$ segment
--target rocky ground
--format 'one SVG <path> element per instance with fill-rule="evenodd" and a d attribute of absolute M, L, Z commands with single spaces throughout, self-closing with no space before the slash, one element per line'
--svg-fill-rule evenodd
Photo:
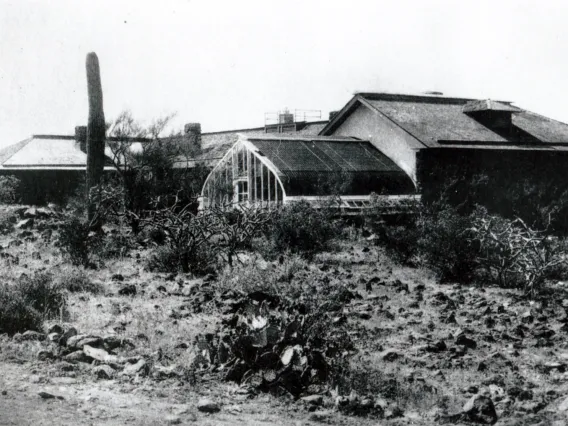
<path fill-rule="evenodd" d="M 101 291 L 71 292 L 59 317 L 46 322 L 43 331 L 0 336 L 0 424 L 67 424 L 71 425 L 106 424 L 339 424 L 431 425 L 438 424 L 559 425 L 568 424 L 568 287 L 561 282 L 550 283 L 542 297 L 530 301 L 514 291 L 489 287 L 440 284 L 428 269 L 403 267 L 392 262 L 372 240 L 357 238 L 342 242 L 337 250 L 321 254 L 309 263 L 291 256 L 272 263 L 253 257 L 242 258 L 245 264 L 205 278 L 147 272 L 143 266 L 150 248 L 139 247 L 126 256 L 105 262 L 99 269 L 82 271 L 66 263 L 52 244 L 57 230 L 52 211 L 13 210 L 12 225 L 0 239 L 4 281 L 16 280 L 35 271 L 47 271 L 59 279 L 75 275 Z M 288 288 L 326 294 L 332 289 L 341 289 L 341 297 L 322 298 L 322 318 L 332 332 L 343 330 L 335 346 L 343 348 L 340 358 L 349 362 L 343 376 L 325 384 L 290 372 L 313 370 L 312 377 L 320 372 L 308 345 L 293 345 L 289 327 L 273 326 L 273 317 L 292 312 L 298 317 L 294 293 L 277 289 Z M 234 332 L 247 314 L 257 322 L 248 324 L 255 338 L 238 351 Z M 236 373 L 246 360 L 247 347 L 267 348 L 268 356 L 253 358 L 264 365 Z M 277 335 L 273 343 L 262 332 L 276 328 Z M 295 320 L 279 319 L 278 324 L 293 324 Z M 238 381 L 226 380 L 232 374 Z M 233 359 L 240 353 L 240 364 Z"/>

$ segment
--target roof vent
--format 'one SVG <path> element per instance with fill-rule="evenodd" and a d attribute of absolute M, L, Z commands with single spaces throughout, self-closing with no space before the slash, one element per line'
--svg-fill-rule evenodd
<path fill-rule="evenodd" d="M 443 92 L 435 91 L 427 91 L 423 92 L 423 94 L 431 96 L 442 96 L 444 95 Z"/>
<path fill-rule="evenodd" d="M 500 133 L 510 133 L 512 126 L 512 113 L 523 111 L 507 102 L 494 101 L 489 99 L 486 100 L 479 100 L 467 102 L 463 107 L 462 111 L 473 118 L 480 123 L 489 128 Z"/>

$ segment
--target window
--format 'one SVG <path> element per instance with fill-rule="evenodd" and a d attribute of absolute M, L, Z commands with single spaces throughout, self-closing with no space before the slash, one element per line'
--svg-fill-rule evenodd
<path fill-rule="evenodd" d="M 242 181 L 237 183 L 237 188 L 238 202 L 244 202 L 248 201 L 248 182 L 246 181 Z"/>

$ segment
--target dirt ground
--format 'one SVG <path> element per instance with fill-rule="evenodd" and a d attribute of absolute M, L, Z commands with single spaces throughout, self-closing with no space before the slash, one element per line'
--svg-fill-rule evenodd
<path fill-rule="evenodd" d="M 0 425 L 126 425 L 199 424 L 210 425 L 254 424 L 299 425 L 320 424 L 355 425 L 409 425 L 472 424 L 473 419 L 463 416 L 465 403 L 480 396 L 492 400 L 498 425 L 568 425 L 568 284 L 561 282 L 550 282 L 542 298 L 527 300 L 517 291 L 474 285 L 440 284 L 431 270 L 401 266 L 391 261 L 373 241 L 356 237 L 328 253 L 322 253 L 309 263 L 295 258 L 273 263 L 252 262 L 221 273 L 211 285 L 190 277 L 147 272 L 143 263 L 149 252 L 139 248 L 124 258 L 108 261 L 103 268 L 78 272 L 65 263 L 51 241 L 40 238 L 40 228 L 0 237 L 4 278 L 9 281 L 44 270 L 58 277 L 78 274 L 104 289 L 102 293 L 76 292 L 69 294 L 66 315 L 51 321 L 89 335 L 103 336 L 109 334 L 130 340 L 133 344 L 118 355 L 156 360 L 152 368 L 192 365 L 196 336 L 214 332 L 225 315 L 222 301 L 211 298 L 211 287 L 244 288 L 242 280 L 274 281 L 275 285 L 294 285 L 303 281 L 321 282 L 323 286 L 344 286 L 354 297 L 339 308 L 338 318 L 346 323 L 357 352 L 351 359 L 352 370 L 342 389 L 324 389 L 316 403 L 286 395 L 272 396 L 222 379 L 218 372 L 206 370 L 190 380 L 146 374 L 100 378 L 93 374 L 98 363 L 67 361 L 61 356 L 38 360 L 42 351 L 57 351 L 52 342 L 0 336 Z M 346 412 L 340 402 L 369 400 L 381 405 L 380 415 Z M 204 397 L 216 403 L 220 409 L 212 414 L 198 410 L 198 404 Z M 137 289 L 136 294 L 120 294 L 129 285 Z"/>

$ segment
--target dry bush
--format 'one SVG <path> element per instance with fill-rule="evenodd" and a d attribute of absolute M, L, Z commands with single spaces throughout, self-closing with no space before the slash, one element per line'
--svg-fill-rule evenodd
<path fill-rule="evenodd" d="M 20 198 L 19 192 L 21 185 L 21 181 L 17 177 L 13 176 L 0 176 L 0 204 L 14 204 L 18 202 Z"/>
<path fill-rule="evenodd" d="M 557 240 L 544 232 L 531 229 L 521 219 L 509 220 L 493 215 L 489 215 L 484 209 L 478 209 L 473 218 L 470 232 L 469 241 L 479 249 L 478 261 L 490 277 L 502 287 L 520 288 L 528 295 L 533 296 L 539 289 L 548 275 L 555 269 L 566 265 L 565 253 L 559 253 Z"/>
<path fill-rule="evenodd" d="M 17 218 L 13 212 L 8 211 L 0 211 L 0 235 L 6 235 L 14 231 L 14 225 L 17 221 Z"/>
<path fill-rule="evenodd" d="M 300 201 L 285 206 L 277 211 L 266 233 L 270 246 L 268 255 L 276 256 L 284 252 L 298 253 L 307 258 L 313 257 L 316 253 L 324 251 L 329 248 L 332 239 L 339 234 L 338 227 L 330 215 L 330 209 L 319 209 L 312 207 L 307 201 Z"/>
<path fill-rule="evenodd" d="M 439 274 L 442 281 L 453 281 L 467 283 L 473 281 L 478 265 L 478 249 L 469 238 L 473 217 L 461 215 L 452 207 L 445 206 L 441 209 L 435 208 L 418 217 L 418 226 L 420 230 L 419 245 L 420 252 L 427 264 Z"/>
<path fill-rule="evenodd" d="M 28 330 L 40 330 L 43 320 L 59 316 L 64 308 L 66 300 L 63 289 L 54 282 L 51 274 L 41 273 L 35 273 L 32 277 L 24 276 L 16 282 L 7 284 L 5 283 L 0 285 L 0 321 L 0 332 L 11 334 Z"/>
<path fill-rule="evenodd" d="M 80 266 L 87 266 L 91 263 L 93 254 L 100 241 L 100 235 L 91 231 L 91 225 L 88 221 L 79 219 L 76 215 L 71 215 L 62 222 L 59 228 L 59 236 L 56 244 L 61 251 L 64 257 L 70 261 L 73 265 Z"/>

